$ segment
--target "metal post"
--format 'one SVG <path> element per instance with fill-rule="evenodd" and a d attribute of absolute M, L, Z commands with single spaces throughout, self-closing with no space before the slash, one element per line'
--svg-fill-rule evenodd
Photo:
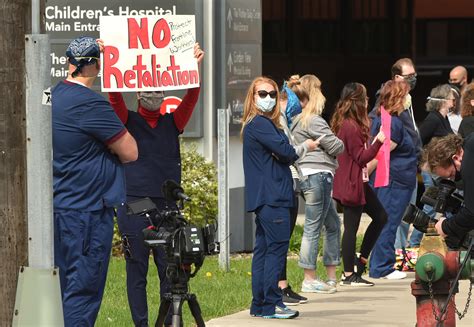
<path fill-rule="evenodd" d="M 40 34 L 40 21 L 41 17 L 40 10 L 40 0 L 32 0 L 31 9 L 32 13 L 31 11 L 32 34 Z"/>
<path fill-rule="evenodd" d="M 218 190 L 218 235 L 220 243 L 219 264 L 220 269 L 227 271 L 230 269 L 230 248 L 229 244 L 230 240 L 229 233 L 229 198 L 228 175 L 228 163 L 229 141 L 229 118 L 230 108 L 225 109 L 218 109 Z"/>
<path fill-rule="evenodd" d="M 213 151 L 214 143 L 214 111 L 209 109 L 215 108 L 214 100 L 215 96 L 214 92 L 215 88 L 214 83 L 215 78 L 214 71 L 215 67 L 214 63 L 215 43 L 215 24 L 214 1 L 210 1 L 204 0 L 203 3 L 203 37 L 205 56 L 202 65 L 203 70 L 202 72 L 204 89 L 203 90 L 203 104 L 204 110 L 202 115 L 203 119 L 204 134 L 203 135 L 203 154 L 208 161 L 214 160 L 214 155 Z"/>
<path fill-rule="evenodd" d="M 50 49 L 49 36 L 45 34 L 26 35 L 26 50 L 25 54 L 26 68 L 26 118 L 27 154 L 27 196 L 28 202 L 29 268 L 52 268 L 54 263 L 53 256 L 53 210 L 52 201 L 53 197 L 52 186 L 52 141 L 51 106 L 42 105 L 43 91 L 50 86 Z"/>
<path fill-rule="evenodd" d="M 26 93 L 27 178 L 28 243 L 28 267 L 20 267 L 12 326 L 64 326 L 59 276 L 58 268 L 54 268 L 53 225 L 52 150 L 52 133 L 51 106 L 43 104 L 44 99 L 49 100 L 49 94 L 45 96 L 44 92 L 50 85 L 50 43 L 49 36 L 44 34 L 32 34 L 25 37 Z"/>

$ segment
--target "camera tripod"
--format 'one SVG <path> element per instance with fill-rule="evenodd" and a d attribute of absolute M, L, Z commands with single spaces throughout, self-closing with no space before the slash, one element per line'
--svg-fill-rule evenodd
<path fill-rule="evenodd" d="M 188 282 L 192 272 L 187 268 L 179 267 L 175 264 L 168 264 L 167 273 L 167 278 L 169 279 L 171 286 L 170 292 L 165 293 L 161 301 L 159 309 L 158 317 L 156 321 L 155 327 L 160 327 L 164 325 L 165 319 L 172 305 L 172 326 L 177 327 L 182 326 L 182 309 L 184 301 L 187 301 L 192 314 L 198 327 L 204 327 L 205 324 L 201 314 L 201 310 L 196 295 L 188 293 Z"/>

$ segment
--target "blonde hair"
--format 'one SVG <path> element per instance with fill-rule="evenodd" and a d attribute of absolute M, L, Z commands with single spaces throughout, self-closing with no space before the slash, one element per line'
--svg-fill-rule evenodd
<path fill-rule="evenodd" d="M 295 74 L 290 77 L 286 82 L 286 86 L 292 91 L 293 91 L 300 101 L 309 100 L 309 95 L 307 91 L 303 86 L 299 75 Z M 280 95 L 281 99 L 282 100 L 286 100 L 288 97 L 287 93 L 283 90 Z"/>
<path fill-rule="evenodd" d="M 307 127 L 312 116 L 316 115 L 320 116 L 324 109 L 326 99 L 321 91 L 321 87 L 322 83 L 316 76 L 311 74 L 308 74 L 301 77 L 300 79 L 302 87 L 304 88 L 309 95 L 309 100 L 301 114 L 301 119 L 302 127 L 305 128 Z"/>
<path fill-rule="evenodd" d="M 242 137 L 245 126 L 249 123 L 258 115 L 263 115 L 269 118 L 274 124 L 277 128 L 281 129 L 280 118 L 280 108 L 279 103 L 280 95 L 278 87 L 275 81 L 265 76 L 261 76 L 254 79 L 249 87 L 244 104 L 244 107 L 242 120 L 241 137 Z M 275 106 L 271 112 L 264 113 L 258 109 L 256 105 L 255 100 L 256 87 L 263 83 L 267 83 L 272 85 L 274 89 L 277 93 Z"/>

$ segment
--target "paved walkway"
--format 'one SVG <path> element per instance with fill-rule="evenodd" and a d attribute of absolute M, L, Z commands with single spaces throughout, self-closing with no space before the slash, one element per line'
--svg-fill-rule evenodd
<path fill-rule="evenodd" d="M 271 320 L 250 317 L 247 310 L 228 316 L 214 319 L 206 323 L 206 326 L 238 327 L 245 326 L 267 327 L 284 326 L 365 326 L 415 326 L 416 320 L 416 307 L 415 298 L 411 295 L 410 284 L 414 277 L 414 273 L 410 273 L 407 279 L 394 281 L 386 280 L 372 280 L 377 284 L 373 287 L 344 287 L 338 286 L 338 292 L 334 294 L 308 294 L 309 302 L 292 308 L 300 310 L 300 317 L 292 320 Z M 470 281 L 460 281 L 460 292 L 456 297 L 456 303 L 459 311 L 463 311 L 467 296 Z M 464 319 L 457 323 L 457 327 L 474 327 L 474 309 L 473 305 Z"/>

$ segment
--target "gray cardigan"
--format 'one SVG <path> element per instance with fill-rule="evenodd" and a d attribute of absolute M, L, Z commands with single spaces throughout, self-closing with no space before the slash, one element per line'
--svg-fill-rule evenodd
<path fill-rule="evenodd" d="M 316 150 L 308 153 L 298 162 L 301 169 L 302 168 L 309 168 L 325 170 L 329 170 L 334 174 L 338 166 L 336 156 L 344 151 L 344 145 L 342 141 L 334 135 L 326 122 L 321 116 L 313 115 L 310 119 L 307 127 L 303 129 L 301 121 L 301 114 L 295 118 L 292 126 L 291 131 L 297 144 L 303 143 L 306 139 L 311 139 L 315 140 L 324 134 L 326 136 L 320 140 L 320 144 Z"/>
<path fill-rule="evenodd" d="M 308 151 L 308 149 L 307 145 L 302 142 L 301 143 L 303 144 L 298 144 L 295 140 L 288 126 L 287 118 L 283 112 L 281 112 L 279 121 L 285 134 L 288 138 L 290 143 L 294 148 L 296 153 L 299 157 L 300 158 L 296 161 L 298 162 L 305 156 Z"/>

